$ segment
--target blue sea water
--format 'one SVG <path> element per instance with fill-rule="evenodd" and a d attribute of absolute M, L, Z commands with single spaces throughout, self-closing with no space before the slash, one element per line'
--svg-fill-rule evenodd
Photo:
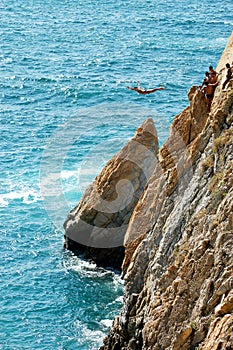
<path fill-rule="evenodd" d="M 187 2 L 183 1 L 121 0 L 94 1 L 72 0 L 0 0 L 1 23 L 0 28 L 0 117 L 1 139 L 0 162 L 0 235 L 1 253 L 0 276 L 1 289 L 0 302 L 0 349 L 46 349 L 83 350 L 98 349 L 108 331 L 114 316 L 119 312 L 122 304 L 123 286 L 118 274 L 98 268 L 63 250 L 63 235 L 62 224 L 69 210 L 76 205 L 86 187 L 94 178 L 109 158 L 133 135 L 136 128 L 149 116 L 153 116 L 161 144 L 166 140 L 172 120 L 188 104 L 187 93 L 191 85 L 200 84 L 209 65 L 216 66 L 233 28 L 232 11 L 232 0 L 211 2 L 207 0 Z M 165 84 L 166 89 L 147 96 L 142 96 L 126 88 L 135 85 L 139 79 L 145 89 Z"/>

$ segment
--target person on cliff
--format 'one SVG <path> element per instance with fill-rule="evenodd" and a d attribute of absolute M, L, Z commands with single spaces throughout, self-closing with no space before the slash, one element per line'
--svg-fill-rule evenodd
<path fill-rule="evenodd" d="M 204 89 L 205 97 L 208 108 L 208 111 L 210 111 L 210 109 L 214 95 L 215 90 L 218 84 L 217 74 L 214 70 L 211 74 L 208 82 Z"/>
<path fill-rule="evenodd" d="M 138 81 L 138 86 L 136 87 L 131 87 L 127 86 L 127 89 L 135 91 L 139 93 L 140 94 L 150 94 L 156 91 L 163 90 L 166 88 L 163 86 L 162 86 L 158 88 L 150 89 L 146 90 L 142 89 L 140 85 L 140 81 Z"/>
<path fill-rule="evenodd" d="M 232 77 L 232 72 L 231 67 L 229 63 L 227 63 L 226 66 L 227 70 L 226 79 L 223 84 L 222 87 L 223 91 L 225 91 L 225 88 L 227 84 L 228 84 Z"/>
<path fill-rule="evenodd" d="M 213 69 L 213 66 L 209 66 L 209 74 L 212 75 L 210 74 L 215 73 L 217 77 L 217 72 Z"/>
<path fill-rule="evenodd" d="M 205 93 L 205 89 L 208 84 L 210 80 L 210 74 L 209 72 L 205 72 L 205 77 L 203 81 L 201 87 L 200 85 L 200 90 Z"/>

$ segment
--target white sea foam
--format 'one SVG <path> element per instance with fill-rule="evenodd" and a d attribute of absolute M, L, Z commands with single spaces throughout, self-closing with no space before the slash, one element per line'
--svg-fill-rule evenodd
<path fill-rule="evenodd" d="M 105 327 L 110 328 L 112 325 L 113 320 L 109 319 L 104 319 L 102 320 L 101 321 L 101 325 L 102 323 Z"/>
<path fill-rule="evenodd" d="M 123 302 L 123 296 L 119 296 L 116 300 L 116 302 L 124 303 Z"/>
<path fill-rule="evenodd" d="M 0 207 L 7 207 L 8 205 L 8 201 L 6 201 L 3 197 L 2 199 L 2 195 L 0 195 Z"/>
<path fill-rule="evenodd" d="M 93 262 L 84 260 L 76 256 L 72 253 L 70 252 L 66 252 L 63 262 L 65 269 L 69 271 L 77 273 L 88 278 L 95 278 L 97 277 L 99 279 L 107 277 L 111 277 L 113 284 L 113 288 L 118 288 L 120 284 L 124 284 L 119 274 L 116 274 L 114 271 L 99 267 Z M 122 300 L 118 300 L 119 302 Z"/>
<path fill-rule="evenodd" d="M 22 200 L 23 203 L 28 204 L 34 203 L 41 199 L 39 194 L 36 190 L 32 189 L 30 190 L 13 191 L 6 193 L 0 194 L 0 207 L 5 207 L 9 205 L 10 203 L 11 202 L 15 200 Z"/>
<path fill-rule="evenodd" d="M 13 59 L 11 57 L 7 57 L 5 58 L 0 61 L 1 64 L 5 64 L 13 62 Z"/>
<path fill-rule="evenodd" d="M 64 179 L 77 178 L 78 174 L 78 170 L 64 170 L 62 171 L 61 172 L 61 178 Z"/>

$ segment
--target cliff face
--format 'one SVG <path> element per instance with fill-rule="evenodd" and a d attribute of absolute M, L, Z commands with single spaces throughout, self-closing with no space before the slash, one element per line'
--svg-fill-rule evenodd
<path fill-rule="evenodd" d="M 202 94 L 194 86 L 189 93 L 190 106 L 174 119 L 171 129 L 170 137 L 160 150 L 158 156 L 159 162 L 155 164 L 155 168 L 132 214 L 125 236 L 125 256 L 123 264 L 123 274 L 125 281 L 124 306 L 120 316 L 116 317 L 110 332 L 101 349 L 154 350 L 169 349 L 173 350 L 198 349 L 233 349 L 233 175 L 233 80 L 229 84 L 226 92 L 222 92 L 222 83 L 226 75 L 225 63 L 233 61 L 233 34 L 218 65 L 220 83 L 216 89 L 209 115 Z"/>
<path fill-rule="evenodd" d="M 191 87 L 188 96 L 190 105 L 175 118 L 171 127 L 170 136 L 163 146 L 158 150 L 156 131 L 150 118 L 137 131 L 135 137 L 109 162 L 84 195 L 80 203 L 69 215 L 65 223 L 67 248 L 78 249 L 101 265 L 119 267 L 123 261 L 122 272 L 125 282 L 124 306 L 120 315 L 116 318 L 101 350 L 140 350 L 233 349 L 233 167 L 233 79 L 227 87 L 227 92 L 222 92 L 222 83 L 226 75 L 225 63 L 233 61 L 233 33 L 217 67 L 219 74 L 219 80 L 209 114 L 203 95 L 197 87 Z"/>

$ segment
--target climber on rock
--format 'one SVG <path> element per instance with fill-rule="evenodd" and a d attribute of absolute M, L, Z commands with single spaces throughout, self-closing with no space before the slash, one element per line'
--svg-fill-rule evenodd
<path fill-rule="evenodd" d="M 215 90 L 218 84 L 218 81 L 216 72 L 215 71 L 211 73 L 210 78 L 204 90 L 206 102 L 207 102 L 208 110 L 209 112 L 210 110 L 211 104 L 213 99 Z"/>
<path fill-rule="evenodd" d="M 226 78 L 222 86 L 223 92 L 225 88 L 229 81 L 231 80 L 232 76 L 232 72 L 231 67 L 229 63 L 226 64 L 227 71 Z"/>
<path fill-rule="evenodd" d="M 204 77 L 201 87 L 200 85 L 200 90 L 203 92 L 205 92 L 206 87 L 208 84 L 210 80 L 210 74 L 209 72 L 205 72 L 205 79 Z"/>
<path fill-rule="evenodd" d="M 215 73 L 217 76 L 218 72 L 217 74 L 216 70 L 213 69 L 213 66 L 209 66 L 209 74 Z"/>

